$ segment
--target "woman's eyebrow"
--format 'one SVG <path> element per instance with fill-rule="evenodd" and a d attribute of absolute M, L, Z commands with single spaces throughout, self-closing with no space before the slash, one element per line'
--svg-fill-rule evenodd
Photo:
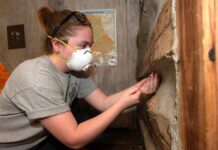
<path fill-rule="evenodd" d="M 93 40 L 91 43 L 87 41 L 82 41 L 81 44 L 86 45 L 91 45 L 95 42 Z"/>

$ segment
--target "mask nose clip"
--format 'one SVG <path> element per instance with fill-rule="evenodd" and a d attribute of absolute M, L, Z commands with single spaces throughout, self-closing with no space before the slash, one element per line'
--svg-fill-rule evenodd
<path fill-rule="evenodd" d="M 93 53 L 89 50 L 86 50 L 83 54 L 85 55 L 87 53 Z"/>

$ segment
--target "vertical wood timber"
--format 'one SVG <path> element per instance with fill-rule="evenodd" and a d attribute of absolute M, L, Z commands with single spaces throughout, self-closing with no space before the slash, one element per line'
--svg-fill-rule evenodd
<path fill-rule="evenodd" d="M 216 64 L 217 78 L 217 83 L 216 81 L 217 85 L 218 88 L 218 54 L 217 56 L 218 52 L 218 15 L 214 15 L 215 17 L 215 33 L 216 37 L 215 35 L 215 41 L 216 55 Z M 218 14 L 218 1 L 215 1 L 214 6 L 215 6 L 214 13 L 214 14 Z M 218 98 L 218 94 L 217 92 L 217 96 Z M 218 115 L 217 116 L 218 118 Z"/>
<path fill-rule="evenodd" d="M 216 14 L 218 14 L 218 5 L 216 0 L 177 0 L 178 29 L 180 41 L 181 70 L 181 89 L 180 98 L 181 96 L 180 105 L 180 125 L 182 141 L 182 149 L 199 150 L 215 150 L 218 146 L 217 135 L 218 131 L 217 102 L 218 98 L 217 93 L 218 89 L 217 74 L 218 76 L 217 61 L 217 57 L 215 62 L 211 61 L 208 56 L 210 49 L 215 48 L 217 53 L 217 46 L 218 42 L 217 38 L 218 32 L 218 27 L 217 23 L 218 19 Z"/>
<path fill-rule="evenodd" d="M 216 80 L 217 82 L 216 73 L 216 63 L 209 60 L 208 53 L 210 50 L 215 48 L 215 35 L 216 37 L 215 30 L 215 23 L 214 25 L 215 17 L 214 11 L 215 9 L 214 4 L 216 0 L 208 0 L 206 1 L 202 0 L 202 12 L 203 38 L 203 42 L 204 62 L 205 62 L 204 69 L 205 77 L 204 81 L 205 87 L 205 98 L 204 96 L 205 101 L 206 121 L 205 119 L 206 131 L 206 149 L 210 150 L 214 150 L 218 148 L 218 143 L 216 142 L 217 138 L 218 129 L 217 122 L 218 121 L 216 117 L 218 112 L 216 109 L 217 107 L 217 101 L 218 99 L 216 94 L 218 90 L 217 87 Z"/>
<path fill-rule="evenodd" d="M 218 108 L 218 91 L 217 93 L 218 89 L 218 14 L 217 16 L 218 12 L 218 1 L 216 0 L 214 0 L 214 28 L 215 32 L 214 30 L 215 36 L 214 34 L 215 44 L 215 51 L 216 57 L 215 55 L 216 63 L 215 61 L 216 65 L 216 83 L 215 81 L 216 87 L 216 99 L 217 97 L 215 107 Z M 217 136 L 218 132 L 218 111 L 216 108 L 216 116 L 215 114 L 214 119 L 216 122 L 215 127 L 216 125 L 216 132 L 215 130 L 216 137 L 214 137 L 216 141 L 213 141 L 217 144 L 216 146 L 218 147 L 218 134 Z"/>

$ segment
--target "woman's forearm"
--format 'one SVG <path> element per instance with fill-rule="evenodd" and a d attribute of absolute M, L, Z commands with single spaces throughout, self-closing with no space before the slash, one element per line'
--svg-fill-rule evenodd
<path fill-rule="evenodd" d="M 121 90 L 123 91 L 118 92 L 107 97 L 104 101 L 104 111 L 108 109 L 112 106 L 118 101 L 125 90 Z"/>
<path fill-rule="evenodd" d="M 118 103 L 117 103 L 104 112 L 93 118 L 79 124 L 76 129 L 74 135 L 74 140 L 72 144 L 72 147 L 75 148 L 74 144 L 75 145 L 79 145 L 80 148 L 84 146 L 94 139 L 108 127 L 112 122 L 120 113 L 123 109 L 121 105 Z M 76 144 L 73 143 L 75 142 Z"/>
<path fill-rule="evenodd" d="M 112 122 L 124 109 L 139 103 L 139 100 L 140 92 L 139 88 L 135 86 L 131 88 L 125 92 L 123 93 L 122 91 L 122 96 L 119 96 L 121 94 L 116 94 L 112 97 L 118 98 L 119 97 L 119 100 L 105 111 L 97 116 L 93 118 L 78 124 L 77 123 L 74 117 L 71 112 L 66 112 L 56 115 L 40 119 L 41 124 L 53 135 L 60 141 L 66 145 L 67 146 L 76 149 L 78 149 L 84 146 L 93 140 L 109 126 Z"/>

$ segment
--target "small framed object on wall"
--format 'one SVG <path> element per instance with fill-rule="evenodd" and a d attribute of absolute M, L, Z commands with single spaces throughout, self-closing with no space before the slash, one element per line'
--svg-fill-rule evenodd
<path fill-rule="evenodd" d="M 25 39 L 24 24 L 19 24 L 21 25 L 13 25 L 7 26 L 7 33 L 8 45 L 8 49 L 12 49 L 25 48 Z"/>

